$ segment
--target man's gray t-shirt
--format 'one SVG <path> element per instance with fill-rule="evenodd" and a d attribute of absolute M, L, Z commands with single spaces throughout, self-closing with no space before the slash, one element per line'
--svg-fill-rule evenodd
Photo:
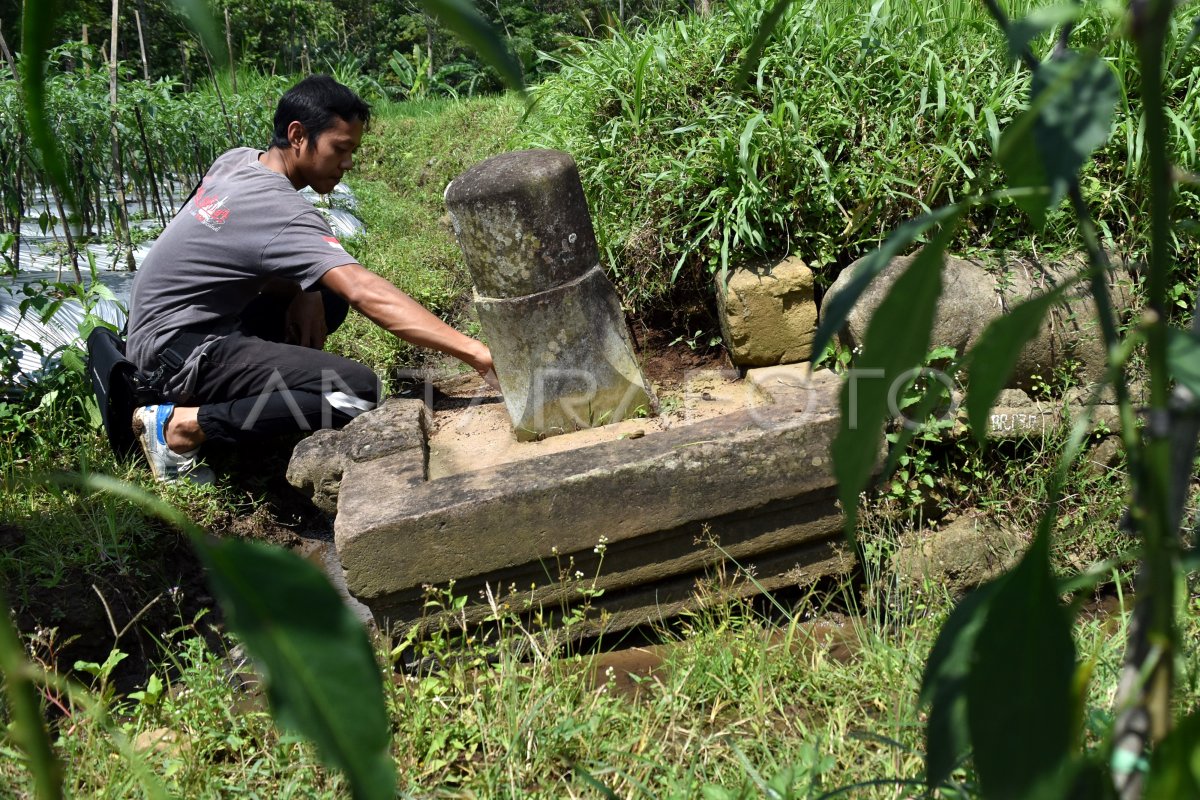
<path fill-rule="evenodd" d="M 177 332 L 185 329 L 208 334 L 209 341 L 235 331 L 240 314 L 272 278 L 290 279 L 309 291 L 329 269 L 355 262 L 338 242 L 321 213 L 299 194 L 287 178 L 258 162 L 259 150 L 239 147 L 220 156 L 205 176 L 200 188 L 168 225 L 140 267 L 132 289 L 127 351 L 130 359 L 145 372 L 157 368 L 157 355 Z M 183 372 L 193 373 L 198 365 L 193 356 Z"/>

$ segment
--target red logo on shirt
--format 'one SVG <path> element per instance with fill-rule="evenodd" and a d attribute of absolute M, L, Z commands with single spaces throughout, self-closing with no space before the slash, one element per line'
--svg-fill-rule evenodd
<path fill-rule="evenodd" d="M 332 248 L 339 250 L 344 250 L 344 248 L 341 244 L 335 237 L 326 236 L 322 239 Z"/>
<path fill-rule="evenodd" d="M 204 184 L 202 183 L 191 202 L 189 209 L 197 221 L 212 230 L 217 231 L 224 225 L 230 215 L 230 209 L 224 206 L 227 197 L 221 198 L 214 193 L 206 193 Z"/>

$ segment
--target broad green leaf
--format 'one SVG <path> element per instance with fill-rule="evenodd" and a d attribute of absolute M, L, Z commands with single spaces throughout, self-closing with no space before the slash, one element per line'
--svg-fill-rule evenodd
<path fill-rule="evenodd" d="M 313 741 L 326 761 L 346 772 L 357 798 L 394 798 L 396 785 L 389 745 L 390 729 L 385 710 L 381 676 L 364 629 L 317 567 L 287 551 L 248 540 L 195 541 L 198 551 L 209 570 L 210 583 L 225 612 L 230 629 L 239 635 L 262 672 L 273 714 L 282 727 L 297 731 Z"/>
<path fill-rule="evenodd" d="M 1061 202 L 1072 182 L 1093 151 L 1108 140 L 1113 112 L 1120 97 L 1120 88 L 1110 66 L 1094 54 L 1080 54 L 1072 51 L 1062 58 L 1044 62 L 1037 68 L 1032 81 L 1030 107 L 1016 118 L 1002 135 L 997 159 L 1007 173 L 1010 187 L 1047 190 L 1015 195 L 1015 201 L 1029 216 L 1038 229 L 1044 227 L 1047 211 Z"/>
<path fill-rule="evenodd" d="M 60 11 L 60 0 L 38 0 L 24 3 L 22 21 L 22 82 L 26 115 L 33 144 L 41 153 L 43 167 L 52 182 L 60 191 L 71 207 L 75 206 L 73 189 L 67 179 L 64 162 L 47 114 L 45 85 L 47 54 L 53 42 L 54 26 Z"/>
<path fill-rule="evenodd" d="M 1032 545 L 1016 568 L 997 581 L 984 621 L 977 634 L 967 679 L 967 715 L 976 771 L 984 796 L 991 798 L 1027 798 L 1045 791 L 1048 785 L 1060 785 L 1073 750 L 1072 685 L 1076 668 L 1071 615 L 1059 602 L 1056 583 L 1051 572 L 1049 556 L 1053 508 L 1044 515 Z"/>
<path fill-rule="evenodd" d="M 204 45 L 212 56 L 215 64 L 225 63 L 226 59 L 225 42 L 218 25 L 208 3 L 203 0 L 171 0 L 172 4 L 182 13 L 190 26 L 201 39 Z"/>
<path fill-rule="evenodd" d="M 927 661 L 923 675 L 919 703 L 930 707 L 926 731 L 926 782 L 931 789 L 945 782 L 969 750 L 969 735 L 967 718 L 966 681 L 976 637 L 984 621 L 996 583 L 992 582 L 981 586 L 959 602 L 941 629 Z"/>
<path fill-rule="evenodd" d="M 1064 783 L 1062 790 L 1046 800 L 1107 800 L 1116 796 L 1111 775 L 1098 764 L 1084 757 L 1077 758 L 1066 777 L 1070 783 Z"/>
<path fill-rule="evenodd" d="M 1172 377 L 1196 396 L 1200 398 L 1200 337 L 1195 332 L 1170 329 L 1169 333 L 1168 354 L 1169 369 Z"/>
<path fill-rule="evenodd" d="M 1033 39 L 1045 32 L 1060 25 L 1077 20 L 1082 12 L 1082 6 L 1076 2 L 1035 8 L 1023 18 L 1012 22 L 1007 31 L 1010 59 L 1019 59 L 1022 53 Z"/>
<path fill-rule="evenodd" d="M 420 0 L 421 7 L 456 34 L 496 71 L 509 87 L 523 94 L 525 90 L 524 76 L 520 63 L 512 53 L 502 37 L 479 12 L 471 0 Z"/>
<path fill-rule="evenodd" d="M 74 347 L 68 347 L 61 352 L 61 363 L 67 369 L 78 374 L 84 374 L 86 369 L 86 355 L 80 350 Z"/>
<path fill-rule="evenodd" d="M 880 247 L 870 253 L 857 265 L 849 283 L 845 288 L 823 305 L 820 323 L 813 344 L 813 362 L 819 360 L 835 335 L 841 330 L 851 310 L 867 286 L 888 264 L 892 259 L 907 250 L 911 244 L 932 227 L 939 223 L 952 224 L 963 212 L 963 205 L 953 205 L 937 209 L 907 222 L 896 229 Z"/>
<path fill-rule="evenodd" d="M 275 720 L 314 741 L 322 758 L 346 772 L 356 799 L 395 798 L 395 777 L 389 751 L 389 726 L 385 711 L 381 676 L 364 629 L 318 568 L 287 551 L 243 540 L 213 541 L 180 510 L 141 489 L 106 475 L 90 474 L 82 479 L 83 486 L 126 498 L 186 532 L 207 567 L 210 583 L 231 629 L 239 635 L 262 672 Z"/>
<path fill-rule="evenodd" d="M 751 75 L 756 72 L 764 49 L 774 32 L 775 28 L 790 4 L 792 0 L 779 0 L 762 16 L 754 38 L 747 50 L 738 71 L 734 85 L 740 86 L 748 82 Z"/>
<path fill-rule="evenodd" d="M 1144 800 L 1171 800 L 1200 797 L 1200 712 L 1194 712 L 1187 717 L 1161 742 L 1155 747 L 1150 760 L 1150 768 L 1143 796 Z"/>
<path fill-rule="evenodd" d="M 845 515 L 845 532 L 853 542 L 857 515 L 858 494 L 865 488 L 876 465 L 883 436 L 883 424 L 888 411 L 889 393 L 901 389 L 897 382 L 907 370 L 921 363 L 928 350 L 931 326 L 942 287 L 941 272 L 945 250 L 955 231 L 955 225 L 961 210 L 948 217 L 935 239 L 921 251 L 895 283 L 872 317 L 867 329 L 862 353 L 855 363 L 841 394 L 841 427 L 832 447 L 834 470 Z"/>
<path fill-rule="evenodd" d="M 1008 313 L 994 319 L 986 328 L 969 354 L 970 363 L 965 404 L 972 433 L 980 446 L 986 442 L 988 415 L 998 394 L 1006 385 L 1022 349 L 1038 332 L 1044 318 L 1052 306 L 1061 300 L 1064 294 L 1079 278 L 1075 277 L 1050 291 L 1017 305 Z"/>

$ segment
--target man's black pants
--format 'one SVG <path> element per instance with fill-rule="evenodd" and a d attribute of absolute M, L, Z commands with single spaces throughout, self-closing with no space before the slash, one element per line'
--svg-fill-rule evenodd
<path fill-rule="evenodd" d="M 198 422 L 208 441 L 230 443 L 324 428 L 339 428 L 379 401 L 379 380 L 372 370 L 354 361 L 319 350 L 284 343 L 284 307 L 276 299 L 263 296 L 244 312 L 242 329 L 208 346 L 202 359 L 196 387 L 187 404 L 199 405 Z M 341 298 L 324 290 L 327 329 L 331 334 L 345 318 L 348 307 Z"/>

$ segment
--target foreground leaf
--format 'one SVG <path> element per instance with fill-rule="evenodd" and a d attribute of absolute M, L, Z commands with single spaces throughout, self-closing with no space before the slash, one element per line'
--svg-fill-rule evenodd
<path fill-rule="evenodd" d="M 1195 397 L 1200 397 L 1200 337 L 1195 332 L 1170 329 L 1168 348 L 1168 363 L 1171 376 L 1180 384 L 1187 388 Z"/>
<path fill-rule="evenodd" d="M 525 90 L 524 76 L 520 63 L 513 54 L 498 31 L 482 16 L 470 0 L 420 0 L 421 7 L 456 34 L 490 66 L 495 69 L 507 86 L 523 94 Z"/>
<path fill-rule="evenodd" d="M 355 797 L 369 800 L 395 797 L 395 777 L 389 751 L 389 725 L 385 710 L 381 676 L 364 629 L 319 569 L 300 557 L 267 545 L 239 540 L 212 541 L 178 509 L 143 490 L 109 476 L 92 474 L 81 480 L 86 487 L 128 499 L 187 533 L 209 571 L 209 581 L 231 628 L 242 640 L 264 676 L 273 715 L 280 725 L 297 731 L 315 743 L 322 758 L 347 774 Z"/>
<path fill-rule="evenodd" d="M 171 0 L 172 3 L 185 18 L 190 26 L 201 39 L 202 43 L 213 57 L 213 61 L 219 64 L 225 62 L 227 54 L 225 48 L 225 43 L 217 23 L 208 3 L 204 0 Z"/>
<path fill-rule="evenodd" d="M 23 644 L 9 614 L 9 606 L 5 595 L 0 590 L 0 673 L 5 689 L 7 710 L 11 720 L 6 735 L 25 753 L 27 766 L 34 779 L 35 796 L 40 800 L 56 800 L 62 797 L 63 772 L 61 764 L 54 755 L 43 717 L 38 692 L 30 677 Z"/>
<path fill-rule="evenodd" d="M 977 635 L 967 683 L 967 714 L 975 765 L 984 796 L 991 798 L 1027 798 L 1040 794 L 1063 779 L 1073 750 L 1072 687 L 1075 670 L 1075 653 L 1069 612 L 1060 604 L 1050 566 L 1050 533 L 1054 517 L 1052 510 L 1044 516 L 1035 539 L 1019 565 L 997 582 L 984 622 Z"/>
<path fill-rule="evenodd" d="M 1007 173 L 1010 188 L 1046 189 L 1042 191 L 1014 194 L 1015 202 L 1027 213 L 1038 229 L 1044 228 L 1047 211 L 1058 205 L 1093 151 L 1108 140 L 1114 110 L 1120 97 L 1120 88 L 1110 66 L 1095 55 L 1071 51 L 1062 58 L 1043 62 L 1034 73 L 1031 89 L 1031 105 L 1004 131 L 996 158 Z"/>
<path fill-rule="evenodd" d="M 1079 19 L 1083 10 L 1079 3 L 1072 2 L 1064 4 L 1045 6 L 1033 9 L 1028 15 L 1011 23 L 1007 32 L 1010 58 L 1018 59 L 1033 39 L 1053 28 Z"/>
<path fill-rule="evenodd" d="M 988 416 L 996 398 L 1005 387 L 1022 349 L 1039 332 L 1043 320 L 1051 307 L 1060 301 L 1065 293 L 1078 279 L 1072 279 L 1041 295 L 1019 304 L 1008 313 L 996 318 L 987 326 L 969 355 L 970 362 L 965 403 L 970 427 L 977 442 L 982 446 L 986 441 Z"/>
<path fill-rule="evenodd" d="M 389 751 L 389 723 L 386 716 L 381 676 L 363 626 L 339 597 L 322 572 L 310 563 L 282 549 L 244 540 L 196 541 L 197 549 L 210 572 L 210 583 L 226 614 L 229 627 L 239 635 L 263 673 L 273 714 L 281 726 L 300 732 L 316 744 L 323 759 L 347 773 L 357 798 L 394 798 L 395 777 Z"/>
<path fill-rule="evenodd" d="M 841 392 L 841 427 L 832 447 L 835 474 L 845 518 L 845 534 L 853 542 L 857 516 L 858 495 L 865 488 L 878 460 L 889 401 L 902 388 L 899 384 L 908 370 L 921 363 L 929 348 L 930 331 L 942 287 L 941 274 L 945 250 L 954 234 L 958 211 L 952 215 L 934 240 L 921 251 L 895 283 L 872 317 L 865 336 L 862 355 L 855 363 Z"/>
<path fill-rule="evenodd" d="M 1193 713 L 1186 718 L 1161 742 L 1156 746 L 1151 758 L 1150 769 L 1143 796 L 1144 800 L 1171 800 L 1200 797 L 1200 713 Z"/>
<path fill-rule="evenodd" d="M 31 139 L 41 155 L 44 170 L 71 207 L 75 206 L 73 188 L 67 179 L 64 162 L 47 114 L 45 85 L 47 54 L 53 42 L 54 27 L 60 12 L 60 0 L 38 0 L 24 4 L 22 22 L 22 84 L 25 108 Z"/>
<path fill-rule="evenodd" d="M 981 586 L 960 601 L 942 627 L 926 664 L 921 683 L 920 704 L 931 706 L 926 729 L 926 782 L 931 789 L 944 784 L 969 750 L 969 734 L 967 716 L 966 682 L 977 635 L 986 617 L 996 584 L 992 582 Z"/>
<path fill-rule="evenodd" d="M 754 38 L 747 50 L 735 80 L 735 85 L 742 85 L 747 83 L 751 75 L 756 72 L 763 50 L 773 34 L 778 23 L 790 4 L 792 0 L 776 0 L 775 4 L 762 16 Z"/>
<path fill-rule="evenodd" d="M 880 247 L 869 254 L 858 264 L 847 286 L 823 305 L 820 322 L 813 344 L 813 362 L 819 360 L 835 335 L 842 329 L 853 307 L 870 282 L 882 272 L 893 258 L 906 251 L 920 236 L 939 223 L 950 225 L 963 213 L 963 207 L 956 205 L 937 209 L 905 223 L 890 235 Z"/>

